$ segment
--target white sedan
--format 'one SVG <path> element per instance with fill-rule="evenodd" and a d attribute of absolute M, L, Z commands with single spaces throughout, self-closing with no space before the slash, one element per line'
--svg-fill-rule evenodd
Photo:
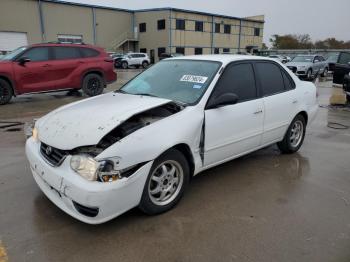
<path fill-rule="evenodd" d="M 248 56 L 222 55 L 180 57 L 163 60 L 142 73 L 115 92 L 108 93 L 64 106 L 41 118 L 36 122 L 32 137 L 26 141 L 26 152 L 35 181 L 48 198 L 61 209 L 77 219 L 90 224 L 97 224 L 105 222 L 137 206 L 147 214 L 157 214 L 169 210 L 180 200 L 189 183 L 191 177 L 207 169 L 272 144 L 276 143 L 282 153 L 293 153 L 299 150 L 303 142 L 307 125 L 316 116 L 317 107 L 315 84 L 301 81 L 282 64 L 272 59 Z"/>

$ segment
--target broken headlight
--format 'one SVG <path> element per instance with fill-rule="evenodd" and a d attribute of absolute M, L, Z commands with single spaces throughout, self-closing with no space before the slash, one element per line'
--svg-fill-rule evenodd
<path fill-rule="evenodd" d="M 86 179 L 90 181 L 111 182 L 115 181 L 123 177 L 127 177 L 134 173 L 142 164 L 138 164 L 127 168 L 122 169 L 118 169 L 117 166 L 119 163 L 120 158 L 118 157 L 97 161 L 89 155 L 74 155 L 71 159 L 71 168 L 80 175 Z"/>

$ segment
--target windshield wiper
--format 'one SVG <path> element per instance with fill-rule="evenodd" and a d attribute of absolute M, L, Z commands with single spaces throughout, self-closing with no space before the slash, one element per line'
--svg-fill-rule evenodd
<path fill-rule="evenodd" d="M 134 94 L 131 95 L 135 95 L 146 96 L 154 97 L 158 97 L 158 96 L 147 93 L 138 93 Z"/>

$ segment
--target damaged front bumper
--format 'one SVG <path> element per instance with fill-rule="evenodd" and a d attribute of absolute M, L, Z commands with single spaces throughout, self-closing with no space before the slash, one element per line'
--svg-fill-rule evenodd
<path fill-rule="evenodd" d="M 141 167 L 131 176 L 117 181 L 104 183 L 96 181 L 89 181 L 76 174 L 69 165 L 71 156 L 67 156 L 63 163 L 58 167 L 51 167 L 42 157 L 40 151 L 40 143 L 33 140 L 33 138 L 29 138 L 26 143 L 26 153 L 34 179 L 40 188 L 51 201 L 64 211 L 75 218 L 83 222 L 91 224 L 98 224 L 103 223 L 114 218 L 139 204 L 147 177 L 151 168 L 153 161 L 147 163 Z"/>

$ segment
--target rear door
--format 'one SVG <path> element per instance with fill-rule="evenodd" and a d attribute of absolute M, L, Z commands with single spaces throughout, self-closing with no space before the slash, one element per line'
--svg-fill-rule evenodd
<path fill-rule="evenodd" d="M 17 85 L 22 86 L 23 93 L 36 92 L 40 92 L 50 90 L 52 87 L 49 80 L 48 75 L 48 71 L 52 62 L 49 47 L 32 47 L 26 51 L 19 57 L 16 60 L 13 64 L 14 71 Z M 30 61 L 22 65 L 17 62 L 23 57 L 30 59 Z"/>
<path fill-rule="evenodd" d="M 75 87 L 80 84 L 80 74 L 77 74 L 77 69 L 78 71 L 79 66 L 83 65 L 85 62 L 81 53 L 79 47 L 63 46 L 53 46 L 53 56 L 54 60 L 52 61 L 52 65 L 49 70 L 48 75 L 51 84 L 55 86 L 56 89 L 66 89 L 70 88 Z"/>
<path fill-rule="evenodd" d="M 235 93 L 238 97 L 238 102 L 233 105 L 229 105 L 217 108 L 205 109 L 205 137 L 204 160 L 204 166 L 210 166 L 219 163 L 259 147 L 263 129 L 264 110 L 262 100 L 257 91 L 256 83 L 252 64 L 247 61 L 242 63 L 234 63 L 227 66 L 215 87 L 211 95 L 209 100 L 226 93 Z"/>
<path fill-rule="evenodd" d="M 291 121 L 296 113 L 298 103 L 297 94 L 295 88 L 295 84 L 289 75 L 282 67 L 275 63 L 267 61 L 262 62 L 256 62 L 255 65 L 258 82 L 263 95 L 263 100 L 265 112 L 262 141 L 262 145 L 270 144 L 282 140 L 283 137 Z"/>
<path fill-rule="evenodd" d="M 335 67 L 333 77 L 333 82 L 337 84 L 343 84 L 345 75 L 349 73 L 350 71 L 350 53 L 348 52 L 341 52 L 339 56 L 338 61 L 335 65 Z"/>

